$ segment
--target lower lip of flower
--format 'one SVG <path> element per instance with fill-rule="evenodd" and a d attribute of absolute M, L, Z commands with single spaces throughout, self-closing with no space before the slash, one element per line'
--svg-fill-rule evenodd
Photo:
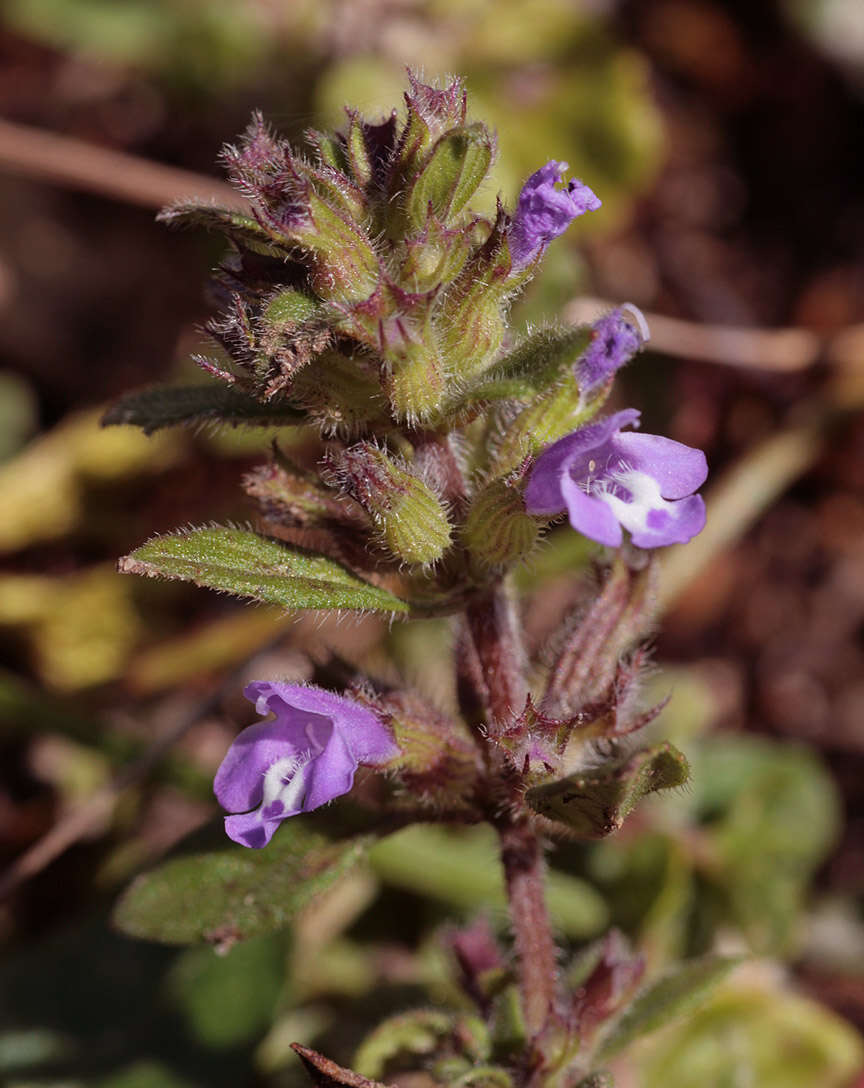
<path fill-rule="evenodd" d="M 301 811 L 306 792 L 305 773 L 311 761 L 311 752 L 304 752 L 278 761 L 271 765 L 265 773 L 261 814 L 263 819 L 277 819 L 285 815 Z"/>

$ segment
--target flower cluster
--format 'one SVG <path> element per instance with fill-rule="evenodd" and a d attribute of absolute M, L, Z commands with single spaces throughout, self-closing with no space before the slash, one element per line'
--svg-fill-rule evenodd
<path fill-rule="evenodd" d="M 465 609 L 491 591 L 513 565 L 529 557 L 548 524 L 565 511 L 574 529 L 602 545 L 618 549 L 627 535 L 636 548 L 652 549 L 688 540 L 704 526 L 706 508 L 696 492 L 707 474 L 702 453 L 662 437 L 634 432 L 640 413 L 631 409 L 600 417 L 616 373 L 644 347 L 649 335 L 639 311 L 625 303 L 584 329 L 541 328 L 519 339 L 507 331 L 508 306 L 539 266 L 546 248 L 576 220 L 601 204 L 585 182 L 564 178 L 568 164 L 551 159 L 526 180 L 510 215 L 502 203 L 490 219 L 470 207 L 495 162 L 496 142 L 488 127 L 468 117 L 466 93 L 459 79 L 435 88 L 411 76 L 403 123 L 395 114 L 371 123 L 350 109 L 343 132 L 307 134 L 312 153 L 298 153 L 257 116 L 238 145 L 223 152 L 230 178 L 249 202 L 249 215 L 191 203 L 168 210 L 167 221 L 214 226 L 228 234 L 232 248 L 217 275 L 225 309 L 208 327 L 220 355 L 198 361 L 231 387 L 229 401 L 252 418 L 311 423 L 306 463 L 291 464 L 282 454 L 244 481 L 272 537 L 307 548 L 313 538 L 323 565 L 303 583 L 315 608 L 348 576 L 368 600 L 381 600 L 381 586 L 399 585 L 401 611 L 448 613 Z M 261 682 L 246 690 L 260 712 L 276 715 L 245 730 L 233 744 L 216 776 L 216 795 L 227 812 L 226 831 L 238 844 L 261 848 L 285 818 L 313 809 L 349 791 L 358 765 L 386 767 L 395 787 L 447 804 L 446 767 L 457 768 L 448 803 L 470 809 L 480 761 L 464 726 L 419 709 L 404 692 L 364 703 L 316 688 Z M 507 743 L 533 766 L 554 764 L 564 726 L 545 723 L 551 740 L 514 736 L 534 729 L 513 705 Z"/>

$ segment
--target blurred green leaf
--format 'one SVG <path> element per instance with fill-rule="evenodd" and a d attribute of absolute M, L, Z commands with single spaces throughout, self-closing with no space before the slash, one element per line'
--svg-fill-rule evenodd
<path fill-rule="evenodd" d="M 286 951 L 284 938 L 279 935 L 265 935 L 242 942 L 222 956 L 209 947 L 196 946 L 186 949 L 172 970 L 168 980 L 170 990 L 198 1040 L 211 1048 L 222 1049 L 245 1043 L 264 1033 L 272 1021 L 278 998 L 285 981 Z"/>
<path fill-rule="evenodd" d="M 161 1063 L 148 1060 L 141 1060 L 96 1082 L 97 1088 L 196 1088 L 196 1081 L 178 1075 Z M 57 1085 L 56 1088 L 73 1088 L 66 1082 L 62 1085 Z"/>
<path fill-rule="evenodd" d="M 622 766 L 575 774 L 555 782 L 532 788 L 527 792 L 526 799 L 533 809 L 547 818 L 561 823 L 585 838 L 603 837 L 619 829 L 636 804 L 649 793 L 682 785 L 688 780 L 689 766 L 685 757 L 670 744 L 666 743 L 635 753 Z"/>
<path fill-rule="evenodd" d="M 594 1073 L 579 1082 L 576 1088 L 614 1088 L 614 1081 L 610 1073 L 601 1072 Z"/>
<path fill-rule="evenodd" d="M 264 426 L 281 423 L 302 423 L 306 418 L 297 408 L 280 399 L 263 402 L 230 386 L 201 384 L 189 386 L 166 386 L 140 390 L 123 396 L 106 411 L 102 419 L 102 426 L 130 424 L 139 427 L 148 435 L 162 428 L 184 424 L 216 423 L 243 424 Z"/>
<path fill-rule="evenodd" d="M 389 837 L 376 845 L 369 855 L 373 869 L 386 882 L 438 900 L 465 911 L 494 907 L 505 913 L 506 903 L 503 879 L 494 832 L 488 826 L 454 831 L 428 825 L 415 825 Z M 599 934 L 607 924 L 608 914 L 604 901 L 587 882 L 553 869 L 546 878 L 549 908 L 555 925 L 569 936 L 583 938 Z"/>
<path fill-rule="evenodd" d="M 712 991 L 741 960 L 731 957 L 710 956 L 702 959 L 685 963 L 673 970 L 640 994 L 618 1019 L 603 1042 L 598 1055 L 601 1061 L 609 1059 L 630 1045 L 634 1040 L 663 1026 L 675 1018 L 690 1013 L 706 1000 Z"/>
<path fill-rule="evenodd" d="M 378 1080 L 389 1075 L 389 1068 L 394 1061 L 402 1061 L 407 1055 L 413 1058 L 426 1057 L 434 1054 L 445 1039 L 457 1039 L 466 1056 L 474 1063 L 488 1059 L 490 1047 L 488 1032 L 479 1017 L 455 1014 L 435 1009 L 417 1009 L 391 1017 L 382 1023 L 365 1039 L 356 1052 L 352 1065 L 362 1075 Z"/>
<path fill-rule="evenodd" d="M 120 572 L 188 581 L 198 585 L 290 609 L 343 609 L 394 612 L 407 612 L 410 606 L 386 590 L 365 582 L 335 561 L 247 530 L 224 527 L 192 529 L 154 538 L 119 561 Z"/>
<path fill-rule="evenodd" d="M 218 844 L 199 850 L 195 846 L 200 839 L 213 839 L 212 829 L 187 841 L 184 852 L 138 877 L 121 897 L 114 911 L 114 923 L 127 935 L 172 944 L 186 944 L 206 941 L 227 948 L 241 940 L 278 930 L 361 860 L 373 838 L 367 834 L 342 836 L 325 834 L 306 818 L 297 817 L 285 822 L 267 849 L 249 850 L 227 840 L 220 825 Z"/>
<path fill-rule="evenodd" d="M 713 880 L 732 914 L 756 950 L 779 953 L 790 951 L 810 874 L 824 858 L 836 834 L 839 821 L 839 803 L 833 782 L 816 757 L 805 749 L 754 738 L 710 738 L 699 749 L 694 779 L 698 784 L 698 807 L 707 823 L 705 830 L 717 854 L 719 866 Z"/>
<path fill-rule="evenodd" d="M 861 1037 L 848 1022 L 810 1000 L 781 989 L 774 980 L 745 980 L 731 982 L 716 993 L 705 1006 L 682 1024 L 673 1026 L 647 1044 L 635 1075 L 641 1088 L 691 1088 L 695 1085 L 730 1088 L 743 1084 L 770 1088 L 851 1088 L 861 1070 L 864 1054 Z"/>

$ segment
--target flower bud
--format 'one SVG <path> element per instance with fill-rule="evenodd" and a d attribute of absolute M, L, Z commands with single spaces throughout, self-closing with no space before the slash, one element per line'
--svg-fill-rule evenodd
<path fill-rule="evenodd" d="M 306 410 L 311 418 L 326 433 L 348 434 L 376 419 L 381 420 L 386 415 L 386 403 L 382 395 L 377 374 L 364 357 L 348 357 L 336 351 L 327 351 L 298 373 L 291 384 L 291 400 Z"/>
<path fill-rule="evenodd" d="M 481 374 L 492 365 L 502 345 L 506 328 L 504 310 L 507 299 L 520 284 L 520 278 L 511 276 L 512 267 L 505 235 L 506 216 L 500 206 L 497 220 L 486 241 L 477 249 L 444 299 L 437 325 L 439 332 L 442 353 L 451 363 L 454 372 L 464 382 Z"/>
<path fill-rule="evenodd" d="M 429 210 L 444 223 L 452 222 L 463 210 L 487 176 L 495 151 L 494 138 L 483 124 L 475 123 L 451 129 L 438 139 L 423 166 L 408 189 L 405 201 L 406 218 L 412 227 L 419 228 L 425 223 Z"/>
<path fill-rule="evenodd" d="M 378 527 L 381 540 L 395 557 L 409 564 L 424 564 L 437 562 L 450 544 L 451 528 L 444 505 L 429 487 L 407 468 L 391 459 L 384 450 L 367 441 L 348 448 L 330 462 L 330 467 L 342 488 L 364 507 Z"/>
<path fill-rule="evenodd" d="M 405 241 L 404 256 L 399 268 L 399 279 L 404 289 L 415 294 L 429 292 L 452 283 L 457 277 L 466 263 L 474 244 L 472 227 L 456 230 L 447 228 L 431 213 L 427 218 L 422 231 Z"/>
<path fill-rule="evenodd" d="M 526 513 L 521 493 L 501 479 L 479 490 L 470 506 L 463 530 L 463 540 L 471 555 L 484 566 L 498 566 L 510 563 L 528 555 L 537 540 L 540 522 Z"/>
<path fill-rule="evenodd" d="M 391 766 L 397 781 L 406 792 L 406 797 L 411 803 L 451 811 L 468 803 L 478 778 L 478 752 L 464 728 L 429 704 L 416 693 L 398 690 L 376 698 L 371 705 L 379 719 L 390 729 L 401 752 L 401 757 Z"/>
<path fill-rule="evenodd" d="M 378 259 L 370 240 L 358 221 L 366 215 L 365 195 L 343 173 L 326 164 L 316 168 L 293 156 L 287 143 L 269 133 L 260 115 L 256 115 L 239 148 L 230 147 L 223 153 L 231 178 L 252 203 L 254 216 L 274 242 L 295 256 L 298 248 L 303 252 L 303 262 L 309 266 L 311 284 L 321 299 L 362 299 L 373 293 L 379 277 Z"/>
<path fill-rule="evenodd" d="M 404 94 L 408 113 L 406 125 L 402 133 L 391 180 L 391 192 L 400 192 L 416 170 L 423 156 L 446 131 L 464 123 L 467 107 L 467 98 L 462 81 L 457 78 L 441 89 L 421 83 L 414 74 L 409 72 L 410 92 Z"/>
<path fill-rule="evenodd" d="M 280 460 L 258 466 L 243 478 L 243 487 L 246 493 L 257 500 L 264 516 L 270 520 L 286 525 L 312 528 L 335 523 L 351 523 L 351 513 L 343 496 L 323 486 L 314 475 L 282 461 L 280 453 Z M 365 519 L 365 514 L 354 506 L 357 519 Z"/>

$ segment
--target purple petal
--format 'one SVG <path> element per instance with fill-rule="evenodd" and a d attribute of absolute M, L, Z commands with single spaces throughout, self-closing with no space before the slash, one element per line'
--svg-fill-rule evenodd
<path fill-rule="evenodd" d="M 613 444 L 620 455 L 631 468 L 651 476 L 658 484 L 663 497 L 669 499 L 680 499 L 693 493 L 706 479 L 708 470 L 705 456 L 702 451 L 661 436 L 636 433 L 622 433 L 613 438 Z"/>
<path fill-rule="evenodd" d="M 337 731 L 343 735 L 357 762 L 376 764 L 387 762 L 400 754 L 391 734 L 373 712 L 350 699 L 317 687 L 270 682 L 256 682 L 247 686 L 244 693 L 249 700 L 256 703 L 259 713 L 273 712 L 294 715 L 304 712 L 333 718 Z"/>
<path fill-rule="evenodd" d="M 264 776 L 269 767 L 281 759 L 297 755 L 307 747 L 304 728 L 298 729 L 295 723 L 278 720 L 256 723 L 243 730 L 231 745 L 216 774 L 214 781 L 214 792 L 220 805 L 228 812 L 244 812 L 261 804 L 263 797 Z"/>
<path fill-rule="evenodd" d="M 688 542 L 704 528 L 706 517 L 705 504 L 699 495 L 692 495 L 671 503 L 666 511 L 653 511 L 648 515 L 646 528 L 632 533 L 632 540 L 637 547 L 650 548 Z"/>
<path fill-rule="evenodd" d="M 358 761 L 352 753 L 346 738 L 331 724 L 330 729 L 318 731 L 318 726 L 310 727 L 310 734 L 314 730 L 316 735 L 310 736 L 320 748 L 320 754 L 308 766 L 305 773 L 306 791 L 302 804 L 302 811 L 311 811 L 346 793 L 351 789 Z"/>
<path fill-rule="evenodd" d="M 563 485 L 563 491 L 567 507 L 569 520 L 572 527 L 589 538 L 610 547 L 619 547 L 622 541 L 622 530 L 610 507 L 600 499 L 586 494 L 574 480 L 566 476 Z"/>
<path fill-rule="evenodd" d="M 514 268 L 524 267 L 554 239 L 565 231 L 574 218 L 599 207 L 601 202 L 591 190 L 580 181 L 574 179 L 564 188 L 559 187 L 561 176 L 568 164 L 552 160 L 531 176 L 521 190 L 509 238 L 509 247 Z"/>
<path fill-rule="evenodd" d="M 280 820 L 263 820 L 259 810 L 254 812 L 231 815 L 225 818 L 225 829 L 228 837 L 238 844 L 255 849 L 260 849 L 268 844 L 279 824 Z"/>
<path fill-rule="evenodd" d="M 581 393 L 587 393 L 604 382 L 633 357 L 643 344 L 641 332 L 627 316 L 625 308 L 616 308 L 593 324 L 592 342 L 577 363 L 577 379 Z"/>
<path fill-rule="evenodd" d="M 567 504 L 562 491 L 564 476 L 576 469 L 575 476 L 579 477 L 577 462 L 581 459 L 589 459 L 592 452 L 605 446 L 621 427 L 638 423 L 640 413 L 633 409 L 627 409 L 582 427 L 547 447 L 539 456 L 532 470 L 524 495 L 526 511 L 531 514 L 540 515 L 558 513 L 565 509 Z"/>

